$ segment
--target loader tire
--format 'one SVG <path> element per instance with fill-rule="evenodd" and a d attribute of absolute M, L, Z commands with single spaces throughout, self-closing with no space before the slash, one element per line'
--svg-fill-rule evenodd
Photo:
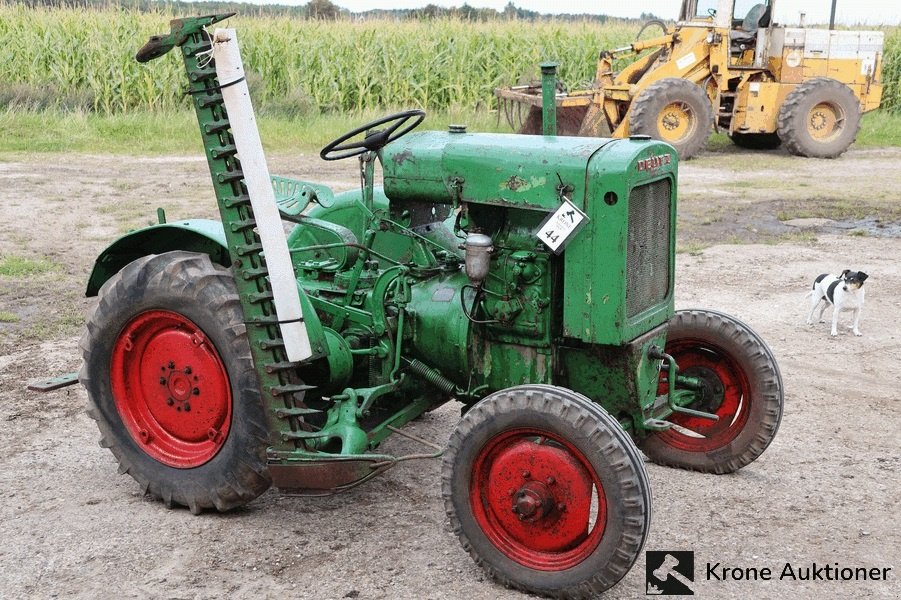
<path fill-rule="evenodd" d="M 674 146 L 680 159 L 691 159 L 703 148 L 712 129 L 713 121 L 713 111 L 711 102 L 703 88 L 686 80 L 675 78 L 667 78 L 654 83 L 641 92 L 633 102 L 629 118 L 629 130 L 631 134 L 649 135 L 653 138 L 666 142 Z"/>
<path fill-rule="evenodd" d="M 749 326 L 726 314 L 705 310 L 676 311 L 669 324 L 665 351 L 674 357 L 681 373 L 702 381 L 702 397 L 687 408 L 717 414 L 718 422 L 677 412 L 667 419 L 680 427 L 652 433 L 639 442 L 639 447 L 654 463 L 702 472 L 719 474 L 733 472 L 751 463 L 761 455 L 774 438 L 781 420 L 784 398 L 781 374 L 774 356 L 766 344 Z M 666 370 L 661 373 L 661 392 L 668 389 Z"/>
<path fill-rule="evenodd" d="M 801 84 L 788 95 L 780 110 L 778 120 L 778 134 L 787 150 L 793 155 L 818 158 L 834 158 L 844 153 L 854 141 L 860 126 L 861 112 L 860 103 L 850 88 L 836 80 L 828 78 L 815 78 Z"/>
<path fill-rule="evenodd" d="M 592 598 L 616 584 L 633 566 L 645 543 L 651 519 L 650 485 L 640 452 L 616 420 L 602 408 L 576 392 L 559 387 L 535 384 L 512 387 L 490 395 L 471 408 L 461 419 L 449 441 L 442 468 L 442 492 L 448 518 L 463 547 L 490 576 L 507 586 L 557 598 Z"/>
<path fill-rule="evenodd" d="M 271 484 L 265 455 L 269 443 L 260 394 L 235 283 L 229 270 L 212 263 L 207 255 L 178 251 L 136 259 L 105 283 L 99 293 L 99 301 L 80 343 L 84 361 L 79 377 L 89 396 L 88 414 L 99 424 L 101 446 L 109 448 L 119 462 L 119 472 L 131 475 L 146 493 L 165 502 L 167 506 L 184 505 L 196 515 L 206 508 L 224 511 L 246 504 L 264 492 Z"/>
<path fill-rule="evenodd" d="M 777 149 L 781 144 L 781 140 L 777 133 L 764 133 L 760 134 L 740 133 L 734 133 L 729 135 L 730 140 L 737 146 L 748 149 L 760 150 Z"/>

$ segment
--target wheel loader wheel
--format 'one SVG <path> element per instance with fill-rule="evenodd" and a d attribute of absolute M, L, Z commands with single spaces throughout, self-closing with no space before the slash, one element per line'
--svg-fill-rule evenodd
<path fill-rule="evenodd" d="M 483 399 L 466 413 L 452 434 L 442 468 L 442 489 L 447 515 L 464 548 L 487 573 L 507 586 L 560 598 L 591 598 L 616 584 L 632 567 L 644 544 L 649 529 L 651 499 L 646 470 L 637 449 L 616 420 L 586 397 L 566 389 L 547 385 L 524 385 L 497 392 Z"/>
<path fill-rule="evenodd" d="M 680 159 L 689 159 L 696 155 L 704 146 L 712 128 L 713 120 L 713 110 L 710 100 L 704 90 L 697 85 L 686 80 L 674 78 L 667 78 L 654 83 L 647 87 L 633 102 L 629 119 L 629 131 L 633 134 L 643 134 L 668 143 L 675 147 Z"/>
<path fill-rule="evenodd" d="M 774 356 L 763 340 L 747 325 L 728 315 L 712 311 L 689 310 L 677 312 L 669 324 L 665 351 L 674 357 L 681 373 L 702 381 L 701 398 L 687 407 L 719 415 L 718 421 L 677 413 L 669 418 L 677 427 L 651 434 L 638 444 L 649 458 L 658 464 L 717 474 L 733 472 L 752 462 L 761 455 L 773 439 L 780 424 L 783 408 L 783 389 L 781 375 Z M 664 370 L 661 375 L 661 394 L 668 389 L 667 375 Z"/>
<path fill-rule="evenodd" d="M 746 133 L 733 133 L 728 136 L 735 145 L 744 148 L 758 150 L 776 149 L 781 145 L 781 141 L 777 133 L 750 134 Z"/>
<path fill-rule="evenodd" d="M 253 500 L 270 486 L 266 456 L 268 437 L 257 381 L 234 279 L 228 270 L 212 263 L 206 254 L 173 252 L 141 258 L 126 266 L 100 289 L 98 304 L 81 341 L 84 363 L 79 377 L 89 396 L 88 414 L 96 421 L 101 433 L 101 445 L 110 449 L 118 461 L 120 473 L 129 473 L 146 492 L 170 505 L 185 505 L 195 514 L 205 509 L 229 510 Z"/>
<path fill-rule="evenodd" d="M 844 153 L 853 142 L 860 127 L 861 111 L 859 102 L 850 88 L 832 78 L 815 78 L 801 84 L 787 96 L 780 110 L 778 121 L 778 134 L 788 151 L 795 155 L 819 158 L 834 158 Z"/>

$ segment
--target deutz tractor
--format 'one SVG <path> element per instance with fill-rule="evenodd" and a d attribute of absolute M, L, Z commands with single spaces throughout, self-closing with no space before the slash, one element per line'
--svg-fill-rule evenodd
<path fill-rule="evenodd" d="M 652 498 L 641 451 L 657 463 L 704 472 L 728 473 L 750 464 L 768 447 L 781 421 L 783 394 L 780 372 L 769 348 L 748 326 L 725 314 L 706 310 L 673 311 L 677 155 L 671 146 L 642 137 L 615 139 L 477 134 L 456 126 L 445 132 L 413 132 L 425 113 L 413 109 L 360 126 L 321 149 L 323 160 L 359 159 L 361 189 L 338 194 L 324 185 L 267 175 L 233 29 L 205 30 L 230 14 L 172 20 L 170 34 L 152 37 L 136 57 L 147 62 L 177 47 L 182 56 L 221 216 L 220 221 L 180 219 L 129 233 L 102 251 L 90 276 L 86 294 L 99 297 L 81 343 L 84 363 L 79 376 L 105 445 L 145 492 L 172 506 L 226 511 L 250 502 L 270 487 L 311 494 L 345 491 L 405 460 L 443 455 L 442 490 L 447 516 L 464 547 L 493 578 L 524 590 L 561 597 L 590 597 L 616 584 L 635 563 L 649 531 Z M 462 405 L 462 417 L 445 447 L 402 431 L 405 424 L 453 399 Z M 381 442 L 395 433 L 437 447 L 402 457 L 378 452 Z M 384 186 L 374 186 L 375 163 L 381 164 Z"/>
<path fill-rule="evenodd" d="M 883 31 L 836 31 L 779 25 L 773 18 L 776 0 L 683 0 L 679 19 L 673 28 L 658 20 L 650 21 L 640 30 L 660 28 L 663 35 L 600 53 L 594 84 L 589 88 L 556 94 L 560 132 L 567 135 L 627 137 L 632 134 L 645 134 L 672 144 L 684 160 L 701 151 L 713 127 L 727 134 L 737 146 L 767 150 L 783 144 L 791 154 L 832 159 L 850 147 L 859 129 L 861 114 L 879 108 L 882 92 Z M 542 94 L 536 84 L 494 90 L 512 126 L 527 134 L 540 134 Z M 618 56 L 632 60 L 616 73 L 613 66 Z"/>

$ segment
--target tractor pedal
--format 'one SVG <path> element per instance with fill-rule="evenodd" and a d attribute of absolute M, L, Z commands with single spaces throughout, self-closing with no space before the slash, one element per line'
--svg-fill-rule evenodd
<path fill-rule="evenodd" d="M 73 372 L 61 376 L 35 381 L 27 385 L 27 390 L 38 392 L 48 392 L 78 383 L 78 372 Z"/>

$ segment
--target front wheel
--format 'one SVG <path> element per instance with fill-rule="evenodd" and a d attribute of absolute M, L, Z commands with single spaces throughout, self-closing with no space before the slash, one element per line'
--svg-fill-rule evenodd
<path fill-rule="evenodd" d="M 695 390 L 697 399 L 687 407 L 719 416 L 717 421 L 675 412 L 668 420 L 676 425 L 670 429 L 653 433 L 639 442 L 642 451 L 655 463 L 709 473 L 729 473 L 744 467 L 760 456 L 772 441 L 779 427 L 783 410 L 783 386 L 780 372 L 774 356 L 763 340 L 747 325 L 728 315 L 712 311 L 688 310 L 677 312 L 669 324 L 665 351 L 675 358 L 681 374 L 700 382 L 700 388 Z M 669 391 L 670 381 L 663 370 L 660 385 L 661 393 Z"/>
<path fill-rule="evenodd" d="M 675 147 L 680 159 L 688 159 L 694 156 L 703 148 L 712 129 L 713 121 L 713 109 L 709 98 L 703 88 L 687 80 L 675 78 L 666 78 L 652 84 L 642 91 L 633 102 L 629 118 L 629 131 L 633 134 L 643 134 L 668 143 Z"/>
<path fill-rule="evenodd" d="M 649 528 L 651 499 L 647 476 L 640 453 L 614 418 L 585 397 L 567 389 L 545 385 L 524 385 L 497 392 L 480 401 L 463 417 L 451 437 L 442 470 L 442 490 L 448 517 L 464 548 L 488 574 L 505 584 L 530 592 L 564 598 L 591 598 L 616 584 L 631 568 L 643 547 Z"/>
<path fill-rule="evenodd" d="M 242 313 L 233 277 L 227 269 L 212 263 L 207 255 L 181 251 L 143 257 L 127 265 L 101 288 L 97 308 L 87 323 L 87 330 L 81 342 L 84 364 L 79 377 L 89 396 L 88 414 L 96 421 L 101 433 L 101 445 L 110 449 L 119 463 L 119 471 L 131 475 L 145 491 L 169 505 L 185 505 L 195 513 L 211 507 L 222 511 L 243 505 L 265 491 L 271 483 L 267 469 L 268 434 Z"/>

